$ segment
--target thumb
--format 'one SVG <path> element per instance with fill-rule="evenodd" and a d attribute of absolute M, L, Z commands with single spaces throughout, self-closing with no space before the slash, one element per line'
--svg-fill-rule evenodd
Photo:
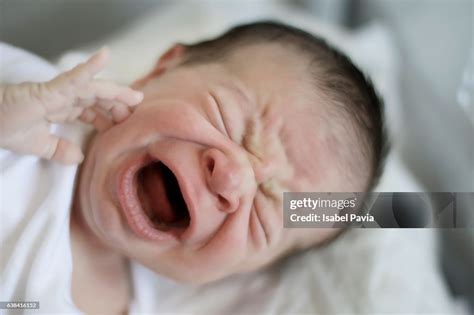
<path fill-rule="evenodd" d="M 39 155 L 44 158 L 54 160 L 63 164 L 78 164 L 82 162 L 84 158 L 82 151 L 79 145 L 73 143 L 66 139 L 58 137 L 54 135 L 49 135 L 46 139 L 45 148 Z"/>

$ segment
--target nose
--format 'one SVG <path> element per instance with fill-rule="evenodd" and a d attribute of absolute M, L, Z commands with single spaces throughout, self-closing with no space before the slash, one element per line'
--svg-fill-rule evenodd
<path fill-rule="evenodd" d="M 221 151 L 214 148 L 210 148 L 205 151 L 202 156 L 202 160 L 207 184 L 211 192 L 217 197 L 218 207 L 222 212 L 232 213 L 239 207 L 240 199 L 242 192 L 242 170 L 238 162 L 228 157 Z"/>

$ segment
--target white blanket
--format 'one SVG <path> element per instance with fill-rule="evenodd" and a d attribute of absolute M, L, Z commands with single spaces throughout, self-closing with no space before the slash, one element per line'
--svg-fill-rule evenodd
<path fill-rule="evenodd" d="M 198 287 L 177 284 L 138 266 L 135 275 L 150 288 L 139 293 L 158 312 L 168 313 L 223 314 L 279 314 L 404 313 L 426 313 L 453 314 L 462 311 L 451 298 L 441 274 L 437 256 L 435 230 L 392 230 L 352 230 L 326 248 L 307 252 L 266 270 L 244 275 L 239 275 L 214 283 Z M 402 124 L 399 118 L 399 99 L 397 91 L 397 55 L 387 31 L 381 25 L 372 25 L 354 33 L 348 33 L 340 29 L 319 23 L 314 18 L 288 8 L 260 1 L 246 2 L 200 2 L 194 1 L 173 5 L 168 3 L 128 30 L 115 35 L 106 41 L 112 52 L 113 62 L 106 76 L 127 83 L 148 71 L 162 52 L 176 42 L 190 42 L 214 36 L 234 24 L 264 18 L 276 18 L 325 36 L 346 52 L 370 75 L 385 98 L 391 133 L 395 141 L 394 151 L 389 158 L 386 171 L 377 190 L 382 191 L 419 191 L 423 190 L 403 164 L 397 153 L 397 134 Z M 92 45 L 79 51 L 64 55 L 60 62 L 61 67 L 69 67 L 101 45 Z"/>

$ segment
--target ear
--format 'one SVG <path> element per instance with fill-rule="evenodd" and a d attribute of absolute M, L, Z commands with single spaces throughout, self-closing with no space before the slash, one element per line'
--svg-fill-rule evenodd
<path fill-rule="evenodd" d="M 173 68 L 181 63 L 183 59 L 185 51 L 185 47 L 181 44 L 175 44 L 164 53 L 159 59 L 152 70 L 147 74 L 143 77 L 135 81 L 131 86 L 133 88 L 137 88 L 141 87 L 151 80 L 162 74 L 167 70 Z"/>

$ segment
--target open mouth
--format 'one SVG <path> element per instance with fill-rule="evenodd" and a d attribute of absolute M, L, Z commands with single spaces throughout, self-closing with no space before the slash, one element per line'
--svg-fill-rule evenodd
<path fill-rule="evenodd" d="M 126 162 L 118 175 L 118 184 L 117 188 L 118 198 L 130 227 L 134 233 L 143 238 L 156 241 L 182 238 L 190 226 L 191 222 L 190 212 L 178 180 L 171 169 L 162 162 L 149 156 L 142 156 Z"/>
<path fill-rule="evenodd" d="M 153 161 L 140 169 L 137 173 L 137 193 L 144 212 L 155 228 L 165 232 L 175 232 L 183 231 L 189 226 L 190 220 L 189 212 L 177 179 L 171 170 L 163 163 L 159 161 Z"/>

